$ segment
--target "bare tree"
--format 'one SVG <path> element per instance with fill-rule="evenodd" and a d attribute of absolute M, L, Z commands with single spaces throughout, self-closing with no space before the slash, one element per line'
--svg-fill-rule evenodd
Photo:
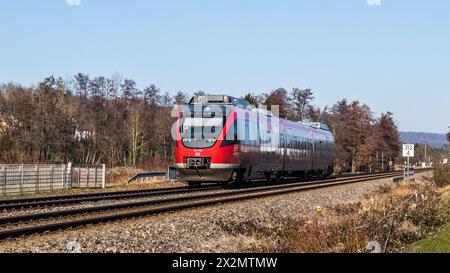
<path fill-rule="evenodd" d="M 291 91 L 292 101 L 293 107 L 295 112 L 295 116 L 298 121 L 303 121 L 310 118 L 309 113 L 309 108 L 311 107 L 311 103 L 314 99 L 312 90 L 310 89 L 305 89 L 293 88 L 292 93 Z"/>

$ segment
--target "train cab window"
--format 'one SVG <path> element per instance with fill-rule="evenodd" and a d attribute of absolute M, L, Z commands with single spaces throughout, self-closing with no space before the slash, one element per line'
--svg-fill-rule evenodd
<path fill-rule="evenodd" d="M 232 125 L 226 132 L 226 134 L 225 138 L 222 143 L 221 147 L 232 145 L 239 144 L 238 133 L 238 123 L 235 119 Z"/>

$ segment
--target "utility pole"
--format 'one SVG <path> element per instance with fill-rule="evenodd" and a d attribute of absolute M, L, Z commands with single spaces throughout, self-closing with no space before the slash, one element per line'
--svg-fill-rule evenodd
<path fill-rule="evenodd" d="M 382 172 L 384 172 L 384 152 L 382 152 Z"/>
<path fill-rule="evenodd" d="M 427 158 L 427 144 L 425 144 L 425 160 L 424 160 L 426 164 Z"/>

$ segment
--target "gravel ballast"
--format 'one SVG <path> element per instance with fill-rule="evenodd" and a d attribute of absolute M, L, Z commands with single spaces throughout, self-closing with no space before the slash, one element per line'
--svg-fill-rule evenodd
<path fill-rule="evenodd" d="M 96 253 L 101 252 L 163 253 L 180 252 L 241 252 L 250 251 L 258 246 L 270 245 L 272 240 L 263 238 L 258 239 L 248 234 L 248 227 L 276 229 L 278 224 L 295 219 L 301 218 L 314 213 L 317 207 L 327 208 L 342 204 L 356 202 L 367 195 L 375 192 L 380 186 L 393 183 L 387 178 L 373 181 L 312 190 L 267 198 L 182 211 L 153 216 L 102 224 L 69 230 L 8 240 L 0 242 L 0 252 L 76 252 Z"/>

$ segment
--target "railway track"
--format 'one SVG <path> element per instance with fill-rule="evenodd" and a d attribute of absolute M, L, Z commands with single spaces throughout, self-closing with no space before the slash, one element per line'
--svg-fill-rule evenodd
<path fill-rule="evenodd" d="M 169 212 L 180 210 L 214 205 L 245 200 L 279 195 L 314 189 L 388 178 L 393 178 L 403 176 L 400 172 L 345 177 L 309 182 L 292 183 L 277 185 L 271 185 L 252 188 L 222 189 L 216 192 L 206 193 L 204 188 L 195 189 L 199 191 L 191 191 L 192 195 L 167 198 L 164 194 L 161 198 L 144 201 L 90 207 L 29 214 L 17 216 L 6 217 L 0 218 L 0 240 L 39 233 L 48 232 L 94 224 L 126 219 Z M 188 190 L 183 188 L 178 190 Z"/>
<path fill-rule="evenodd" d="M 148 197 L 171 195 L 180 194 L 185 194 L 215 190 L 223 188 L 219 186 L 202 186 L 204 187 L 196 188 L 180 187 L 160 189 L 153 189 L 135 190 L 93 193 L 69 195 L 63 195 L 40 197 L 4 200 L 0 201 L 0 212 L 22 209 L 33 208 L 37 208 L 57 206 L 78 204 L 86 202 L 90 202 L 110 200 L 133 199 Z M 270 183 L 262 182 L 258 183 L 253 183 L 249 185 L 242 185 L 242 187 L 254 187 L 271 185 Z M 352 175 L 345 175 L 336 177 L 332 177 L 329 179 L 333 179 L 347 177 L 347 178 L 354 177 L 363 177 L 368 175 L 354 174 Z M 298 181 L 298 179 L 291 179 L 291 181 L 286 181 L 286 183 L 290 183 Z"/>
<path fill-rule="evenodd" d="M 112 200 L 129 199 L 145 197 L 160 196 L 178 194 L 199 192 L 218 189 L 222 187 L 216 186 L 207 186 L 199 188 L 178 187 L 174 188 L 127 191 L 108 192 L 98 193 L 83 194 L 71 195 L 64 195 L 44 197 L 20 199 L 15 199 L 0 201 L 0 212 L 27 208 L 32 208 L 47 207 L 65 205 L 77 204 L 85 202 L 101 201 L 106 200 Z"/>

